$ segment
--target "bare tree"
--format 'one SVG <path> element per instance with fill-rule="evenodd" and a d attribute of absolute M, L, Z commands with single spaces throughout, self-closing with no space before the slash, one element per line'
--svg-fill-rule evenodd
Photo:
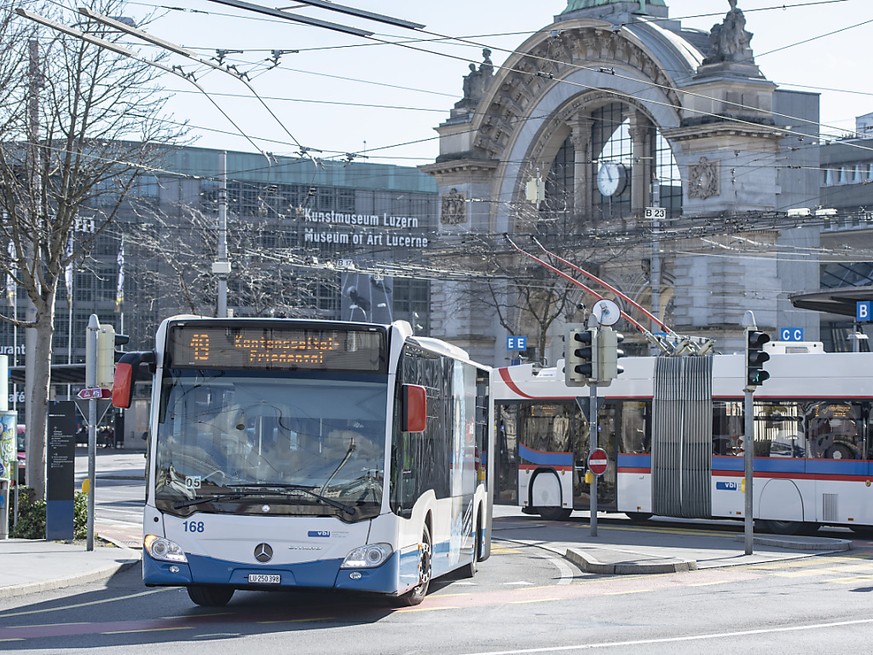
<path fill-rule="evenodd" d="M 125 242 L 134 260 L 153 262 L 148 268 L 140 271 L 140 283 L 149 286 L 149 292 L 142 294 L 142 302 L 159 303 L 162 316 L 178 311 L 211 316 L 216 308 L 216 278 L 210 271 L 216 256 L 217 225 L 216 210 L 207 199 L 198 206 L 182 204 L 156 207 L 131 203 L 137 219 L 131 224 L 125 223 Z M 284 217 L 244 216 L 231 211 L 228 219 L 227 248 L 233 267 L 230 275 L 228 304 L 239 315 L 299 317 L 318 317 L 319 285 L 337 295 L 339 290 L 337 275 L 307 271 L 299 267 L 307 253 L 299 244 L 300 230 L 283 224 Z"/>
<path fill-rule="evenodd" d="M 0 262 L 0 273 L 5 273 L 27 297 L 29 308 L 23 318 L 8 310 L 0 318 L 27 330 L 27 377 L 28 481 L 41 499 L 45 494 L 45 436 L 47 405 L 50 383 L 56 294 L 66 266 L 85 257 L 96 239 L 111 224 L 140 171 L 148 169 L 156 153 L 153 144 L 166 143 L 179 136 L 179 128 L 160 120 L 166 97 L 156 83 L 156 69 L 144 62 L 123 56 L 21 18 L 6 15 L 0 28 L 4 48 L 0 56 L 0 82 L 7 98 L 0 105 L 0 239 L 11 255 Z M 27 8 L 66 25 L 79 20 L 72 1 L 30 2 Z M 123 0 L 94 0 L 92 6 L 99 13 L 118 16 L 124 14 Z M 69 238 L 79 220 L 93 221 L 94 233 L 76 240 L 75 251 L 68 251 Z M 86 21 L 79 28 L 112 43 L 121 37 Z"/>
<path fill-rule="evenodd" d="M 481 291 L 475 295 L 475 302 L 483 303 L 496 315 L 500 325 L 512 334 L 533 334 L 530 345 L 536 348 L 537 363 L 546 364 L 550 331 L 554 325 L 584 320 L 579 306 L 583 300 L 592 300 L 581 287 L 521 254 L 501 238 L 496 240 L 483 239 L 478 246 L 468 249 L 492 275 L 480 286 Z M 518 246 L 548 262 L 570 277 L 599 292 L 608 293 L 565 265 L 553 262 L 527 237 L 535 237 L 548 250 L 596 275 L 600 275 L 603 263 L 623 260 L 631 247 L 618 241 L 603 240 L 579 218 L 564 211 L 554 211 L 547 202 L 538 208 L 521 202 L 516 208 L 514 238 Z M 616 283 L 620 287 L 628 287 L 626 283 Z"/>

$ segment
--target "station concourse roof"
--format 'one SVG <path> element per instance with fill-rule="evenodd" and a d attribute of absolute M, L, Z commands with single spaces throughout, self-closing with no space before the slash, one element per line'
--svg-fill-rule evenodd
<path fill-rule="evenodd" d="M 804 309 L 844 316 L 856 317 L 857 302 L 873 301 L 873 286 L 865 286 L 861 287 L 844 287 L 790 295 L 789 300 L 795 308 Z"/>

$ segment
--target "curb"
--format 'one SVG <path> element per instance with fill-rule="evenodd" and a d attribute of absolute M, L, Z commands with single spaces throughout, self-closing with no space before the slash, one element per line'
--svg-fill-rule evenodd
<path fill-rule="evenodd" d="M 628 560 L 612 563 L 603 563 L 586 553 L 567 548 L 564 558 L 574 564 L 584 572 L 605 575 L 662 574 L 697 570 L 697 562 L 695 561 L 666 558 L 653 561 Z"/>
<path fill-rule="evenodd" d="M 115 563 L 90 572 L 55 580 L 25 584 L 0 588 L 0 594 L 5 598 L 18 597 L 40 592 L 49 591 L 106 580 L 118 573 L 141 563 L 139 559 L 132 559 Z"/>
<path fill-rule="evenodd" d="M 783 537 L 771 536 L 773 537 L 755 535 L 752 543 L 761 545 L 794 550 L 810 550 L 826 552 L 840 552 L 852 549 L 852 541 L 832 538 L 800 539 L 794 539 Z M 744 536 L 737 536 L 734 541 L 744 541 Z"/>

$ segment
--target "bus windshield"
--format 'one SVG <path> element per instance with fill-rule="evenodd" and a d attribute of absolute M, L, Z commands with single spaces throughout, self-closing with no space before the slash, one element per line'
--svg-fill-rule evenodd
<path fill-rule="evenodd" d="M 168 513 L 185 516 L 193 512 L 336 516 L 350 522 L 377 515 L 381 506 L 386 436 L 387 375 L 302 374 L 294 377 L 242 372 L 173 369 L 166 371 L 162 387 L 155 459 L 155 504 Z"/>

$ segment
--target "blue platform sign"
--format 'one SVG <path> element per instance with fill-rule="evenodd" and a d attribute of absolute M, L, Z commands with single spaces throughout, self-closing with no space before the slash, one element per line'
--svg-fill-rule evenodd
<path fill-rule="evenodd" d="M 870 322 L 873 318 L 870 313 L 873 313 L 873 301 L 858 301 L 856 304 L 856 320 L 860 322 Z"/>
<path fill-rule="evenodd" d="M 785 327 L 779 329 L 779 340 L 783 342 L 800 342 L 804 341 L 804 329 L 797 327 Z"/>
<path fill-rule="evenodd" d="M 526 350 L 527 348 L 526 342 L 527 338 L 526 336 L 519 336 L 511 335 L 507 337 L 507 350 Z"/>

